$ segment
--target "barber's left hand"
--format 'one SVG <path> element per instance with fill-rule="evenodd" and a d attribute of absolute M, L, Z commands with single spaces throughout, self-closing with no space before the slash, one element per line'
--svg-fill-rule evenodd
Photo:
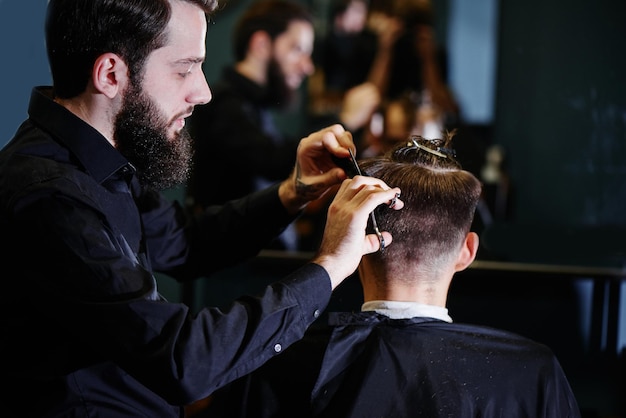
<path fill-rule="evenodd" d="M 296 166 L 291 176 L 280 185 L 279 195 L 283 204 L 290 213 L 295 213 L 305 207 L 307 203 L 320 198 L 334 186 L 340 184 L 347 176 L 343 169 L 339 168 L 332 157 L 346 158 L 350 156 L 349 149 L 355 151 L 355 147 L 351 133 L 338 124 L 334 124 L 311 134 L 300 141 L 297 152 Z"/>

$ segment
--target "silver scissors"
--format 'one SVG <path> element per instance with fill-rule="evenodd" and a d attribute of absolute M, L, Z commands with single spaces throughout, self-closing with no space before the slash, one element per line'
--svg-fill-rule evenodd
<path fill-rule="evenodd" d="M 379 229 L 374 212 L 373 211 L 370 213 L 370 217 L 373 229 L 377 236 L 380 244 L 380 251 L 383 252 L 385 248 L 385 241 L 383 236 Z M 351 149 L 349 149 L 350 157 L 353 164 L 355 170 L 357 175 L 363 175 L 358 164 L 354 155 Z"/>

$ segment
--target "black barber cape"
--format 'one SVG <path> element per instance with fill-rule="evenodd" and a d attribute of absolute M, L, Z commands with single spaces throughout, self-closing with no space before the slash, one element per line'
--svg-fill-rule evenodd
<path fill-rule="evenodd" d="M 512 333 L 481 326 L 450 323 L 429 318 L 392 319 L 373 312 L 331 314 L 331 330 L 310 329 L 305 338 L 249 376 L 239 380 L 214 394 L 210 417 L 327 417 L 331 418 L 406 417 L 462 417 L 551 418 L 581 417 L 578 406 L 560 364 L 548 347 Z"/>

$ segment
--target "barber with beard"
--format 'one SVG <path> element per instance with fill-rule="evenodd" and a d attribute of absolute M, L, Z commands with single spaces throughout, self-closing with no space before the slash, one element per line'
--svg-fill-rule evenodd
<path fill-rule="evenodd" d="M 45 37 L 53 86 L 33 88 L 27 118 L 0 153 L 0 258 L 3 298 L 0 308 L 0 378 L 5 384 L 0 394 L 0 415 L 10 417 L 183 417 L 184 406 L 206 397 L 216 389 L 253 370 L 298 340 L 326 307 L 333 289 L 354 272 L 363 254 L 379 250 L 379 238 L 365 233 L 368 215 L 378 205 L 391 201 L 399 191 L 374 178 L 360 176 L 349 181 L 331 157 L 347 157 L 354 146 L 350 133 L 337 124 L 301 139 L 293 171 L 281 182 L 249 196 L 189 216 L 180 205 L 165 198 L 160 191 L 187 180 L 192 148 L 184 123 L 196 106 L 211 101 L 211 92 L 202 71 L 208 15 L 218 6 L 216 0 L 49 0 Z M 298 215 L 307 204 L 340 183 L 340 188 L 330 208 L 324 241 L 312 261 L 253 297 L 242 298 L 224 309 L 206 307 L 193 314 L 186 305 L 166 301 L 158 291 L 154 273 L 159 271 L 183 282 L 248 259 Z M 226 183 L 233 169 L 213 180 Z M 391 243 L 392 236 L 384 231 L 385 243 Z"/>
<path fill-rule="evenodd" d="M 291 170 L 299 141 L 280 131 L 273 118 L 272 112 L 280 112 L 293 105 L 298 90 L 303 81 L 315 71 L 312 59 L 314 40 L 313 18 L 309 9 L 301 3 L 287 0 L 263 0 L 252 3 L 239 19 L 233 31 L 233 50 L 236 62 L 223 69 L 221 78 L 213 87 L 213 100 L 207 105 L 198 107 L 190 121 L 190 130 L 195 140 L 195 157 L 191 176 L 187 189 L 187 203 L 200 210 L 211 204 L 219 204 L 263 188 L 284 178 Z M 366 83 L 354 88 L 345 98 L 341 111 L 334 120 L 327 120 L 328 124 L 339 123 L 351 132 L 363 128 L 380 102 L 379 90 L 372 84 Z M 269 246 L 275 249 L 298 249 L 298 241 L 293 226 Z M 227 172 L 227 180 L 215 182 L 215 179 L 222 179 Z"/>

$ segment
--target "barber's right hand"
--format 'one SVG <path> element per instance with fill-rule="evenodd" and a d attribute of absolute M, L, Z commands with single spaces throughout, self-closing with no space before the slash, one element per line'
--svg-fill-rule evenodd
<path fill-rule="evenodd" d="M 328 214 L 324 233 L 320 247 L 313 261 L 326 269 L 331 279 L 331 283 L 333 290 L 346 278 L 356 270 L 363 255 L 379 250 L 380 244 L 378 237 L 373 234 L 366 234 L 366 228 L 370 213 L 378 206 L 382 204 L 389 204 L 400 192 L 400 188 L 392 188 L 379 179 L 363 176 L 355 176 L 354 178 L 344 180 L 328 209 Z M 386 246 L 392 242 L 391 234 L 386 231 L 382 231 Z M 402 209 L 404 203 L 398 198 L 392 208 L 396 210 Z"/>

